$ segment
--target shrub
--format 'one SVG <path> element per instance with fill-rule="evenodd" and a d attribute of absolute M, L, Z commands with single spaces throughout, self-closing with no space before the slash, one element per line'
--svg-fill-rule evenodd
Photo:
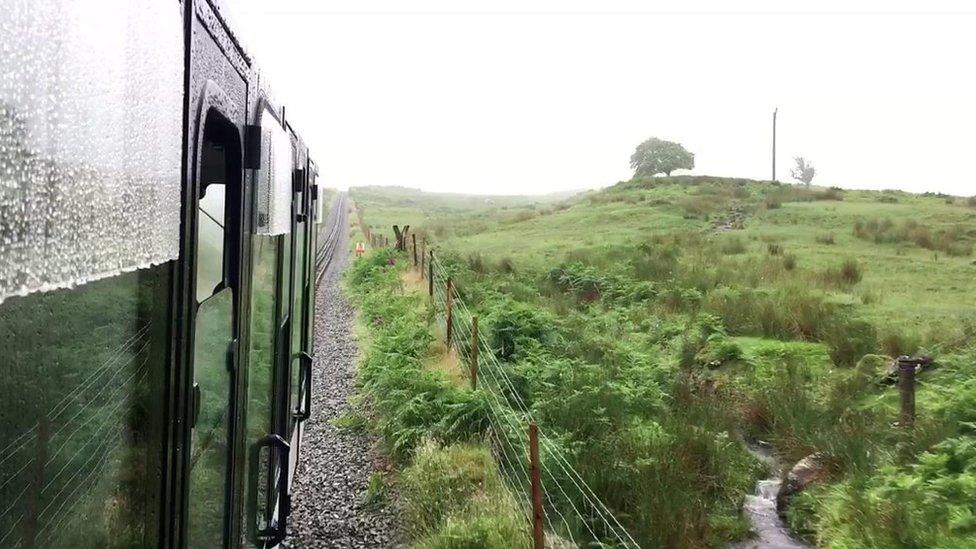
<path fill-rule="evenodd" d="M 771 243 L 767 245 L 767 250 L 769 254 L 774 256 L 781 255 L 783 251 L 782 245 Z"/>
<path fill-rule="evenodd" d="M 860 265 L 854 258 L 847 258 L 842 264 L 839 270 L 840 278 L 845 282 L 849 284 L 854 284 L 858 282 L 862 279 L 862 274 Z"/>
<path fill-rule="evenodd" d="M 498 270 L 503 273 L 510 274 L 515 272 L 515 268 L 514 263 L 511 258 L 505 257 L 500 259 L 498 263 Z"/>
<path fill-rule="evenodd" d="M 697 353 L 696 358 L 699 363 L 711 367 L 717 367 L 735 361 L 739 360 L 743 357 L 741 347 L 732 339 L 720 334 L 714 334 L 708 338 L 704 347 Z"/>
<path fill-rule="evenodd" d="M 889 465 L 871 473 L 858 474 L 836 485 L 819 489 L 806 497 L 818 500 L 805 506 L 819 508 L 810 522 L 814 523 L 819 545 L 830 547 L 862 547 L 867 539 L 873 547 L 937 547 L 956 548 L 971 547 L 976 530 L 976 510 L 972 507 L 976 498 L 976 438 L 960 437 L 946 440 L 919 456 L 917 463 L 905 469 Z"/>
<path fill-rule="evenodd" d="M 702 300 L 702 293 L 693 288 L 685 288 L 673 286 L 659 293 L 658 298 L 659 302 L 667 309 L 671 311 L 687 311 L 697 309 Z"/>
<path fill-rule="evenodd" d="M 723 240 L 720 247 L 722 253 L 726 255 L 732 255 L 741 254 L 746 252 L 746 244 L 737 236 L 733 236 Z"/>
<path fill-rule="evenodd" d="M 458 548 L 527 547 L 529 538 L 526 524 L 498 472 L 493 456 L 481 445 L 456 445 L 441 447 L 430 441 L 419 447 L 413 462 L 401 475 L 399 489 L 402 502 L 402 524 L 415 543 L 415 547 L 442 548 Z"/>
<path fill-rule="evenodd" d="M 784 269 L 788 271 L 792 271 L 796 266 L 796 256 L 793 254 L 785 254 L 783 257 L 783 265 Z"/>
<path fill-rule="evenodd" d="M 476 253 L 468 255 L 468 268 L 472 271 L 479 274 L 483 274 L 486 272 L 486 268 L 484 259 L 480 253 Z"/>
<path fill-rule="evenodd" d="M 918 247 L 935 251 L 940 251 L 951 256 L 967 256 L 972 254 L 972 242 L 966 239 L 966 235 L 964 227 L 956 225 L 933 232 L 930 228 L 912 219 L 903 220 L 897 224 L 888 218 L 880 220 L 876 219 L 859 219 L 854 221 L 853 234 L 858 238 L 872 241 L 879 244 L 910 242 Z"/>
<path fill-rule="evenodd" d="M 879 344 L 880 350 L 888 356 L 895 357 L 902 355 L 912 355 L 921 347 L 922 343 L 917 333 L 913 334 L 908 334 L 904 332 L 889 330 L 882 334 L 879 339 Z"/>
<path fill-rule="evenodd" d="M 830 357 L 837 366 L 846 367 L 853 366 L 865 355 L 875 352 L 877 345 L 877 333 L 872 324 L 862 320 L 841 318 L 825 324 L 819 338 L 828 345 Z"/>
<path fill-rule="evenodd" d="M 641 280 L 664 280 L 672 277 L 678 267 L 678 260 L 680 253 L 680 248 L 675 245 L 654 246 L 649 244 L 639 246 L 642 253 L 632 260 L 636 277 Z"/>
<path fill-rule="evenodd" d="M 486 318 L 487 331 L 492 349 L 499 359 L 508 361 L 515 360 L 519 355 L 520 350 L 535 343 L 540 343 L 546 341 L 552 333 L 552 319 L 545 311 L 532 305 L 512 300 L 502 300 L 493 306 Z"/>
<path fill-rule="evenodd" d="M 826 284 L 838 286 L 850 286 L 856 284 L 861 281 L 863 274 L 860 266 L 856 259 L 852 258 L 848 258 L 843 261 L 840 266 L 834 268 L 830 268 L 821 273 L 820 278 Z"/>
<path fill-rule="evenodd" d="M 822 244 L 827 245 L 831 245 L 835 244 L 835 237 L 833 233 L 825 233 L 817 236 L 816 238 L 816 242 Z"/>

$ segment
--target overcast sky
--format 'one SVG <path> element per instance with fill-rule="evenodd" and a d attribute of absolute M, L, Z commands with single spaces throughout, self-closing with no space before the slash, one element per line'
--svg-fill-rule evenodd
<path fill-rule="evenodd" d="M 226 0 L 234 26 L 270 81 L 275 95 L 310 146 L 327 185 L 341 188 L 371 184 L 404 185 L 439 191 L 514 194 L 601 187 L 630 177 L 629 157 L 637 143 L 651 136 L 679 141 L 696 154 L 695 174 L 769 178 L 771 170 L 771 113 L 779 107 L 778 177 L 787 180 L 794 155 L 810 158 L 817 169 L 816 183 L 854 188 L 896 188 L 976 195 L 976 172 L 970 168 L 976 147 L 976 16 L 968 1 L 719 1 L 525 0 L 392 2 L 387 0 Z"/>

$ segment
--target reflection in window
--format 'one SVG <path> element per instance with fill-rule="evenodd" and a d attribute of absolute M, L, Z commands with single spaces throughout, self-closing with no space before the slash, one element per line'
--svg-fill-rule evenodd
<path fill-rule="evenodd" d="M 14 547 L 31 544 L 37 547 L 118 547 L 155 546 L 157 535 L 163 399 L 167 359 L 169 266 L 160 266 L 97 281 L 72 289 L 8 299 L 0 308 L 0 409 L 0 547 Z"/>
<path fill-rule="evenodd" d="M 252 259 L 250 341 L 248 368 L 248 389 L 246 419 L 246 450 L 251 453 L 251 445 L 273 431 L 272 419 L 273 413 L 274 361 L 276 313 L 276 294 L 279 237 L 256 235 L 252 238 Z M 256 501 L 257 528 L 266 528 L 268 516 L 272 509 L 272 503 L 268 498 L 270 490 L 268 474 L 270 470 L 269 453 L 266 449 L 259 457 L 259 470 L 261 474 L 256 486 L 246 486 L 246 501 Z M 241 535 L 246 539 L 247 531 L 246 527 Z M 247 462 L 254 458 L 248 454 Z M 255 490 L 255 495 L 249 492 Z"/>

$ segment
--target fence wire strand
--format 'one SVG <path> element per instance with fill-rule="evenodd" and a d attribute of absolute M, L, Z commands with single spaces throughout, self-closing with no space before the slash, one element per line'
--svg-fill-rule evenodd
<path fill-rule="evenodd" d="M 478 332 L 476 340 L 472 335 L 474 314 L 462 299 L 455 283 L 449 289 L 446 270 L 436 255 L 430 256 L 422 275 L 429 282 L 432 274 L 434 291 L 431 297 L 438 326 L 447 333 L 446 305 L 450 298 L 452 333 L 451 350 L 455 351 L 465 373 L 470 379 L 473 347 L 478 346 L 478 386 L 487 397 L 493 453 L 499 463 L 499 469 L 530 519 L 532 515 L 528 487 L 531 483 L 527 460 L 529 445 L 527 427 L 532 422 L 538 423 L 531 410 L 521 396 L 505 365 L 501 363 L 484 333 Z M 544 490 L 545 525 L 551 535 L 562 536 L 578 546 L 577 533 L 584 532 L 595 541 L 630 548 L 640 547 L 634 539 L 573 466 L 555 441 L 539 428 L 538 433 L 540 452 L 540 476 Z M 601 537 L 593 527 L 594 522 L 605 532 Z"/>

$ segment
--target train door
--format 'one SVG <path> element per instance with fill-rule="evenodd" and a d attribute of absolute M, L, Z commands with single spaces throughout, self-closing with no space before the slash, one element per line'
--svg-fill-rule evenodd
<path fill-rule="evenodd" d="M 197 148 L 199 173 L 196 197 L 196 244 L 193 258 L 195 289 L 192 299 L 193 319 L 191 417 L 192 430 L 189 461 L 187 533 L 187 545 L 193 547 L 219 547 L 223 545 L 229 522 L 231 463 L 235 426 L 236 378 L 240 332 L 240 297 L 243 199 L 240 137 L 235 125 L 214 110 L 206 114 L 201 140 Z"/>
<path fill-rule="evenodd" d="M 289 509 L 288 484 L 291 449 L 287 439 L 291 415 L 289 407 L 289 373 L 291 342 L 293 280 L 292 181 L 293 146 L 276 113 L 265 104 L 259 110 L 254 131 L 260 138 L 260 159 L 252 187 L 253 197 L 251 248 L 247 391 L 244 434 L 247 472 L 244 488 L 245 526 L 242 530 L 242 544 L 253 547 L 273 546 L 283 539 Z"/>
<path fill-rule="evenodd" d="M 312 285 L 310 273 L 311 255 L 310 250 L 311 240 L 309 216 L 311 198 L 308 185 L 307 170 L 303 167 L 293 172 L 292 228 L 293 240 L 292 264 L 291 269 L 293 279 L 291 300 L 292 306 L 290 381 L 291 388 L 290 403 L 291 414 L 289 428 L 290 439 L 292 448 L 297 450 L 301 436 L 302 422 L 309 417 L 310 407 L 312 360 L 308 327 L 311 321 L 308 308 Z M 293 451 L 289 464 L 289 479 L 293 479 L 297 464 L 298 451 Z"/>
<path fill-rule="evenodd" d="M 228 44 L 223 29 L 205 1 L 188 3 L 185 23 L 188 34 L 186 164 L 181 282 L 178 291 L 180 303 L 179 334 L 175 342 L 181 368 L 178 406 L 184 412 L 186 423 L 175 427 L 181 432 L 171 486 L 176 512 L 170 529 L 175 540 L 167 545 L 197 548 L 220 548 L 234 545 L 239 523 L 240 490 L 235 489 L 240 473 L 242 373 L 246 363 L 239 347 L 244 336 L 247 304 L 245 283 L 247 218 L 243 152 L 248 94 L 248 67 Z"/>

